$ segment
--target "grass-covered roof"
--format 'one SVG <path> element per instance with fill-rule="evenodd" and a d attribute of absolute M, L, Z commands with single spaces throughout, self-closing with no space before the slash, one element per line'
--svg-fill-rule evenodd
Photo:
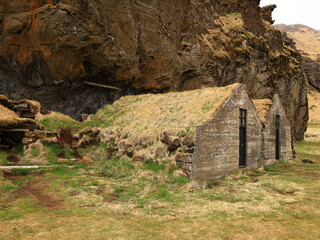
<path fill-rule="evenodd" d="M 273 103 L 272 100 L 268 99 L 261 99 L 257 100 L 253 100 L 253 102 L 255 106 L 256 110 L 261 121 L 264 123 L 266 122 L 267 115 Z"/>
<path fill-rule="evenodd" d="M 136 152 L 139 146 L 149 152 L 151 156 L 159 155 L 163 156 L 166 154 L 158 154 L 165 148 L 161 142 L 161 137 L 165 133 L 171 136 L 180 138 L 180 139 L 188 137 L 194 139 L 197 126 L 198 126 L 212 118 L 214 114 L 232 94 L 234 90 L 238 88 L 240 84 L 235 84 L 225 87 L 217 87 L 181 92 L 173 92 L 162 94 L 150 94 L 127 96 L 123 97 L 111 105 L 106 106 L 97 112 L 97 114 L 90 117 L 86 124 L 97 126 L 101 128 L 104 134 L 106 142 L 114 142 L 120 147 L 127 148 L 131 145 Z"/>
<path fill-rule="evenodd" d="M 99 125 L 106 127 L 113 126 L 121 127 L 123 129 L 130 129 L 130 131 L 136 131 L 140 132 L 158 129 L 185 129 L 194 130 L 200 124 L 210 119 L 219 107 L 229 98 L 232 93 L 240 84 L 234 84 L 226 87 L 217 87 L 181 92 L 173 92 L 162 94 L 156 94 L 134 95 L 123 97 L 111 105 L 108 105 L 103 108 L 94 116 L 89 119 L 93 121 L 100 121 Z"/>

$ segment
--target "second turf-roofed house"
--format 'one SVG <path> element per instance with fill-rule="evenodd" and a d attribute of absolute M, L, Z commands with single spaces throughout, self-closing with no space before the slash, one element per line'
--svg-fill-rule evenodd
<path fill-rule="evenodd" d="M 261 165 L 269 165 L 274 163 L 279 160 L 292 160 L 293 156 L 290 124 L 287 118 L 286 113 L 281 103 L 279 96 L 276 94 L 272 100 L 267 99 L 253 100 L 259 117 L 263 124 L 262 133 L 262 154 Z"/>
<path fill-rule="evenodd" d="M 217 87 L 181 92 L 172 92 L 164 94 L 149 94 L 123 97 L 112 105 L 108 105 L 102 109 L 95 115 L 90 117 L 88 121 L 99 123 L 102 128 L 102 140 L 107 143 L 109 150 L 112 154 L 138 161 L 167 161 L 176 162 L 191 178 L 200 179 L 212 179 L 225 176 L 241 168 L 255 168 L 259 166 L 262 142 L 261 133 L 262 126 L 252 101 L 248 95 L 245 86 L 237 83 L 226 87 Z"/>

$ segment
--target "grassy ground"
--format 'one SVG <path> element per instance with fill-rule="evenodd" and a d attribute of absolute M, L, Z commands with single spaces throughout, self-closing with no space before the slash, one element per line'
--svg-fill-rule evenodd
<path fill-rule="evenodd" d="M 78 163 L 73 167 L 63 165 L 47 170 L 17 170 L 0 174 L 0 239 L 154 239 L 320 239 L 320 137 L 307 137 L 307 142 L 302 142 L 296 145 L 298 159 L 292 162 L 283 162 L 260 171 L 246 171 L 231 176 L 223 180 L 198 183 L 191 181 L 181 176 L 180 172 L 167 163 L 158 164 L 139 162 L 133 163 L 116 159 L 106 160 L 103 153 L 93 165 L 86 166 Z M 309 129 L 310 134 L 320 131 L 316 125 Z M 302 163 L 306 159 L 314 161 L 314 163 Z"/>

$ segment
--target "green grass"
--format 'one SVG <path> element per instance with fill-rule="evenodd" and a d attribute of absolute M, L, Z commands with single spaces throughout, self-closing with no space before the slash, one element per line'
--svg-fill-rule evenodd
<path fill-rule="evenodd" d="M 20 168 L 16 169 L 11 169 L 10 171 L 12 175 L 19 176 L 26 176 L 31 174 L 36 171 L 37 172 L 41 171 L 42 170 L 27 169 Z"/>
<path fill-rule="evenodd" d="M 63 157 L 67 159 L 74 158 L 74 156 L 72 153 L 72 149 L 66 149 L 60 148 L 55 144 L 47 144 L 43 147 L 45 147 L 46 156 L 49 163 L 53 164 L 57 164 L 58 155 L 61 154 L 65 156 Z"/>
<path fill-rule="evenodd" d="M 116 119 L 122 116 L 127 112 L 120 108 L 120 106 L 114 105 L 106 105 L 104 108 L 100 109 L 96 115 L 90 116 L 90 118 L 86 121 L 84 122 L 85 126 L 94 127 L 103 127 L 105 128 L 111 126 Z"/>
<path fill-rule="evenodd" d="M 15 154 L 22 156 L 24 156 L 24 145 L 22 144 L 18 144 L 20 145 L 15 146 L 12 152 Z"/>
<path fill-rule="evenodd" d="M 152 193 L 150 195 L 151 197 L 159 200 L 172 201 L 173 196 L 172 195 L 166 188 L 165 186 L 161 186 L 161 187 L 157 189 Z"/>
<path fill-rule="evenodd" d="M 5 185 L 1 187 L 1 190 L 6 191 L 10 191 L 15 190 L 20 188 L 20 187 L 12 185 Z"/>
<path fill-rule="evenodd" d="M 4 166 L 8 164 L 7 155 L 5 152 L 1 151 L 0 152 L 0 165 Z"/>
<path fill-rule="evenodd" d="M 174 183 L 181 185 L 182 185 L 186 184 L 190 182 L 190 179 L 186 177 L 182 176 L 177 176 L 179 177 L 174 177 L 173 179 Z"/>
<path fill-rule="evenodd" d="M 163 164 L 156 163 L 152 162 L 149 162 L 151 163 L 145 163 L 145 169 L 148 170 L 154 171 L 155 172 L 162 171 L 167 167 Z"/>
<path fill-rule="evenodd" d="M 84 128 L 87 126 L 85 126 L 81 123 L 73 120 L 63 119 L 51 117 L 48 117 L 38 122 L 42 125 L 49 131 L 58 131 L 59 129 L 66 128 L 74 129 L 79 130 Z"/>
<path fill-rule="evenodd" d="M 134 170 L 135 166 L 131 163 L 129 162 L 115 157 L 111 159 L 101 162 L 96 171 L 99 176 L 108 177 L 112 177 L 123 178 L 128 176 L 132 174 L 132 170 Z"/>
<path fill-rule="evenodd" d="M 31 154 L 34 158 L 36 158 L 40 156 L 40 148 L 38 147 L 32 147 Z"/>

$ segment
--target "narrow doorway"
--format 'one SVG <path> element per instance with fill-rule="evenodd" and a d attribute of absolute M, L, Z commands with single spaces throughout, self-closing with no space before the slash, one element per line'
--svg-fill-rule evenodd
<path fill-rule="evenodd" d="M 281 150 L 280 133 L 280 115 L 276 115 L 275 127 L 276 131 L 275 140 L 275 158 L 278 160 L 280 160 L 281 156 Z"/>
<path fill-rule="evenodd" d="M 240 109 L 240 128 L 239 136 L 240 140 L 239 145 L 239 167 L 241 168 L 246 167 L 246 161 L 247 153 L 246 155 L 247 147 L 247 110 L 243 109 Z"/>

